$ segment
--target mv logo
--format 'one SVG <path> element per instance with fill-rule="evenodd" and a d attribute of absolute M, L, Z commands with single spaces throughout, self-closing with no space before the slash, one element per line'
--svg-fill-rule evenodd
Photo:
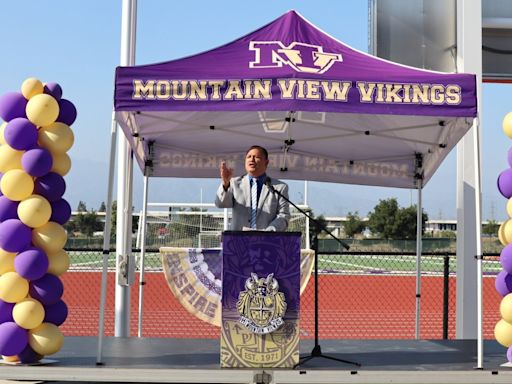
<path fill-rule="evenodd" d="M 291 67 L 298 72 L 322 74 L 331 68 L 335 62 L 342 62 L 342 54 L 328 53 L 323 51 L 323 47 L 304 43 L 294 42 L 287 46 L 279 41 L 251 41 L 249 44 L 249 49 L 255 52 L 255 60 L 249 63 L 249 68 L 278 68 L 287 65 Z"/>

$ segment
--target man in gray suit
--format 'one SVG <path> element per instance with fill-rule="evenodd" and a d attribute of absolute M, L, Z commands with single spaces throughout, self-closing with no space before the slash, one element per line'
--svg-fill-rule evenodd
<path fill-rule="evenodd" d="M 265 174 L 269 163 L 267 150 L 259 146 L 252 146 L 247 151 L 245 157 L 245 167 L 247 174 L 243 176 L 233 178 L 233 170 L 227 167 L 226 163 L 222 161 L 220 167 L 221 184 L 218 189 L 215 201 L 216 206 L 220 208 L 232 208 L 232 215 L 231 230 L 252 229 L 270 231 L 286 231 L 290 217 L 289 203 L 275 191 L 279 192 L 288 199 L 288 185 L 280 180 L 270 178 Z M 274 191 L 269 186 L 273 187 Z"/>

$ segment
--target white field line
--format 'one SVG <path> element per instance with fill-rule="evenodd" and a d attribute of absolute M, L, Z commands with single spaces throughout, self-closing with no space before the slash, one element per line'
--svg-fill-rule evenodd
<path fill-rule="evenodd" d="M 356 264 L 338 261 L 331 260 L 327 260 L 323 258 L 321 258 L 321 262 L 322 261 L 335 264 L 342 265 L 350 266 L 355 267 L 362 269 L 369 269 L 380 270 L 384 270 L 386 269 L 378 268 L 374 268 L 366 266 L 360 264 Z"/>
<path fill-rule="evenodd" d="M 399 263 L 415 263 L 416 259 L 416 256 L 412 256 L 410 255 L 398 257 L 396 256 L 389 256 L 367 255 L 345 255 L 345 257 L 368 259 L 377 261 L 382 260 L 390 260 Z M 423 257 L 422 260 L 422 266 L 435 265 L 443 265 L 444 261 L 437 258 L 429 258 L 427 259 Z M 499 261 L 486 261 L 486 269 L 493 270 L 497 270 L 501 269 L 501 265 Z M 323 259 L 327 262 L 337 263 L 337 261 Z M 346 265 L 351 265 L 350 263 L 346 263 Z"/>
<path fill-rule="evenodd" d="M 327 259 L 324 257 L 320 257 L 319 261 L 332 264 L 341 265 L 358 268 L 359 270 L 364 271 L 372 270 L 373 271 L 382 271 L 387 273 L 385 274 L 402 275 L 414 274 L 417 272 L 414 270 L 406 270 L 408 269 L 400 270 L 390 270 L 385 268 L 381 268 L 373 267 L 367 265 L 361 264 L 357 264 Z M 422 275 L 441 275 L 443 271 L 429 271 L 425 270 L 425 266 L 423 266 Z M 501 266 L 487 266 L 486 269 L 488 271 L 497 271 L 501 270 Z M 339 270 L 338 273 L 354 273 L 354 270 Z M 324 266 L 324 270 L 326 269 Z"/>

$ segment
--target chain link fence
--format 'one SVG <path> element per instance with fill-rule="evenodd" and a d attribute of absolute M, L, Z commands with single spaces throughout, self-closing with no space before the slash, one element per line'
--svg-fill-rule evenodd
<path fill-rule="evenodd" d="M 343 240 L 350 245 L 350 251 L 344 251 L 338 242 L 329 238 L 320 238 L 318 260 L 319 274 L 319 337 L 325 339 L 412 339 L 416 337 L 416 318 L 417 314 L 416 283 L 417 265 L 414 240 L 350 239 Z M 212 204 L 154 204 L 147 217 L 146 239 L 142 315 L 142 336 L 147 337 L 201 338 L 219 338 L 219 328 L 203 321 L 190 314 L 172 293 L 164 272 L 159 247 L 206 248 L 218 248 L 225 219 L 229 220 L 224 211 L 214 208 Z M 455 339 L 456 307 L 456 274 L 455 239 L 427 238 L 422 240 L 421 275 L 421 293 L 419 313 L 419 338 L 424 339 Z M 69 308 L 69 317 L 61 328 L 66 335 L 88 336 L 97 335 L 103 254 L 101 249 L 102 239 L 80 239 L 70 238 L 67 245 L 72 267 L 62 276 L 65 287 L 64 299 Z M 498 254 L 500 246 L 496 239 L 484 238 L 484 251 L 490 252 L 484 257 L 484 338 L 493 338 L 494 325 L 499 319 L 499 295 L 494 288 L 494 277 L 500 270 Z M 301 296 L 301 311 L 300 326 L 302 338 L 314 338 L 314 275 Z M 104 330 L 107 336 L 114 335 L 115 253 L 110 253 Z M 133 249 L 136 265 L 135 280 L 131 288 L 131 336 L 137 335 L 139 304 L 139 249 Z M 302 232 L 302 248 L 307 248 L 309 229 L 305 217 L 297 212 L 293 212 L 288 230 Z M 140 226 L 133 238 L 133 248 L 139 248 L 142 230 Z M 203 272 L 208 272 L 208 265 L 202 265 Z"/>
<path fill-rule="evenodd" d="M 319 261 L 319 337 L 325 339 L 415 339 L 416 297 L 416 256 L 410 252 L 366 252 L 358 251 L 342 252 L 330 251 L 330 242 L 320 243 Z M 201 338 L 219 338 L 219 328 L 202 321 L 187 312 L 171 292 L 163 272 L 161 258 L 158 250 L 152 249 L 145 255 L 144 296 L 142 312 L 142 336 L 147 337 Z M 420 338 L 425 339 L 455 338 L 456 259 L 454 253 L 423 253 L 421 260 L 421 287 Z M 64 299 L 69 308 L 69 317 L 61 328 L 66 335 L 83 336 L 97 335 L 100 297 L 102 254 L 101 249 L 67 249 L 71 259 L 71 266 L 68 272 L 62 276 L 65 288 Z M 484 338 L 493 338 L 493 328 L 499 317 L 499 297 L 494 288 L 494 277 L 500 269 L 498 255 L 488 255 L 484 260 Z M 312 276 L 301 298 L 301 338 L 314 338 L 314 276 Z M 105 334 L 112 337 L 114 329 L 115 253 L 110 253 L 107 298 L 105 317 Z M 139 296 L 138 269 L 131 290 L 131 336 L 137 335 Z M 138 255 L 138 250 L 134 250 L 134 255 Z"/>

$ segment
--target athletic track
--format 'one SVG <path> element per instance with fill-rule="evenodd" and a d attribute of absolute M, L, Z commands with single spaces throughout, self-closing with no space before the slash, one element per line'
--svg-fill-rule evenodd
<path fill-rule="evenodd" d="M 415 335 L 415 276 L 343 275 L 321 275 L 319 282 L 320 289 L 319 336 L 323 339 L 413 339 Z M 143 337 L 190 338 L 219 338 L 219 329 L 195 318 L 187 312 L 175 298 L 168 287 L 163 273 L 145 273 L 146 284 L 144 290 Z M 96 336 L 98 328 L 101 276 L 101 272 L 68 272 L 62 276 L 65 289 L 63 297 L 69 308 L 69 317 L 61 327 L 65 335 L 82 336 Z M 442 339 L 442 304 L 443 282 L 442 277 L 422 277 L 421 322 L 420 320 L 421 339 Z M 485 277 L 484 282 L 484 338 L 492 339 L 494 326 L 500 317 L 498 308 L 501 298 L 494 289 L 494 278 Z M 301 338 L 310 339 L 314 337 L 314 310 L 313 301 L 314 279 L 312 278 L 301 298 Z M 105 316 L 105 336 L 114 335 L 114 273 L 109 273 L 107 300 Z M 451 277 L 449 281 L 450 290 L 449 303 L 449 338 L 455 338 L 455 278 Z M 138 286 L 137 282 L 132 286 L 131 301 L 131 336 L 137 336 Z"/>

